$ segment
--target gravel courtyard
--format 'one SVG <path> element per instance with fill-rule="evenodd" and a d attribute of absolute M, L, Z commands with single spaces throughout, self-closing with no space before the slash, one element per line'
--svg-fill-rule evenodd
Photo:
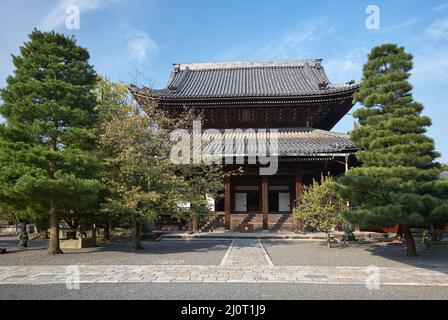
<path fill-rule="evenodd" d="M 279 265 L 292 266 L 296 265 L 307 266 L 351 266 L 366 267 L 370 265 L 375 265 L 379 267 L 405 267 L 442 268 L 448 266 L 448 245 L 443 245 L 443 247 L 434 248 L 431 252 L 421 253 L 416 258 L 410 258 L 406 257 L 403 245 L 399 244 L 382 243 L 362 244 L 351 244 L 346 247 L 340 247 L 336 245 L 332 248 L 328 248 L 324 242 L 316 241 L 287 241 L 277 240 L 275 241 L 263 241 L 263 244 L 270 257 L 275 265 Z"/>
<path fill-rule="evenodd" d="M 0 299 L 78 299 L 223 299 L 341 299 L 422 299 L 448 299 L 448 252 L 439 248 L 412 259 L 405 257 L 402 245 L 381 243 L 355 244 L 345 247 L 327 248 L 324 242 L 295 240 L 249 240 L 245 239 L 219 240 L 213 239 L 144 241 L 145 250 L 133 251 L 129 240 L 121 240 L 98 243 L 98 247 L 79 250 L 66 249 L 63 255 L 53 257 L 47 256 L 46 241 L 30 240 L 28 249 L 18 249 L 16 237 L 0 237 L 0 247 L 6 247 L 9 252 L 0 256 Z M 67 290 L 67 265 L 78 265 L 80 290 Z M 371 274 L 367 267 L 372 265 L 376 266 L 380 276 L 377 289 L 368 288 L 367 281 Z"/>
<path fill-rule="evenodd" d="M 106 242 L 98 241 L 98 246 L 94 248 L 74 249 L 64 249 L 64 254 L 52 257 L 47 255 L 47 241 L 37 240 L 30 240 L 28 249 L 17 249 L 17 241 L 15 237 L 8 236 L 4 236 L 0 238 L 0 247 L 7 247 L 8 253 L 0 256 L 0 265 L 17 265 L 21 266 L 28 265 L 73 265 L 78 264 L 133 265 L 219 265 L 231 242 L 232 241 L 143 241 L 144 250 L 136 251 L 132 249 L 130 241 L 125 240 Z"/>
<path fill-rule="evenodd" d="M 0 247 L 8 248 L 8 253 L 0 256 L 0 265 L 9 266 L 16 265 L 21 266 L 30 265 L 70 265 L 75 264 L 118 265 L 122 264 L 129 265 L 219 265 L 232 241 L 207 239 L 195 240 L 179 240 L 143 241 L 144 250 L 138 251 L 132 250 L 130 241 L 120 240 L 108 242 L 98 241 L 98 246 L 94 248 L 77 249 L 64 249 L 64 254 L 52 257 L 47 255 L 47 241 L 37 240 L 30 240 L 28 249 L 17 249 L 17 239 L 13 236 L 0 236 Z M 406 258 L 403 245 L 382 243 L 362 244 L 352 244 L 346 247 L 340 247 L 336 245 L 332 248 L 327 248 L 325 242 L 319 241 L 280 240 L 261 240 L 263 245 L 274 265 L 279 266 L 342 266 L 365 267 L 371 265 L 375 265 L 379 267 L 405 267 L 442 268 L 448 266 L 448 245 L 425 253 L 421 253 L 415 258 Z"/>

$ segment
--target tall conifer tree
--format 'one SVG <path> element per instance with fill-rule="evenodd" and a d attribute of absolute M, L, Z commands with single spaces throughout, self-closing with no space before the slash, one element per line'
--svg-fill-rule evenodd
<path fill-rule="evenodd" d="M 384 44 L 372 49 L 363 68 L 363 83 L 353 98 L 363 106 L 355 112 L 354 117 L 359 120 L 351 134 L 351 139 L 358 148 L 357 157 L 363 165 L 353 169 L 341 181 L 344 186 L 343 193 L 358 207 L 356 211 L 345 215 L 348 219 L 366 226 L 387 226 L 400 224 L 405 238 L 408 256 L 416 256 L 415 244 L 410 230 L 411 226 L 424 225 L 440 214 L 441 200 L 427 193 L 422 193 L 423 186 L 436 180 L 440 169 L 439 165 L 434 161 L 438 156 L 432 139 L 425 135 L 426 128 L 431 125 L 431 119 L 421 115 L 423 105 L 414 101 L 412 94 L 412 86 L 408 81 L 413 64 L 411 55 L 405 52 L 404 48 L 393 44 Z"/>
<path fill-rule="evenodd" d="M 100 183 L 93 177 L 97 167 L 97 162 L 91 151 L 95 144 L 94 126 L 97 120 L 95 109 L 96 99 L 93 90 L 97 77 L 90 63 L 88 50 L 78 46 L 73 37 L 69 37 L 53 32 L 42 32 L 35 29 L 29 36 L 30 40 L 20 48 L 20 54 L 12 57 L 15 68 L 14 75 L 7 77 L 7 86 L 0 92 L 3 103 L 0 108 L 1 115 L 6 119 L 6 123 L 0 126 L 0 200 L 27 206 L 50 217 L 50 232 L 49 255 L 62 254 L 59 245 L 59 215 L 61 211 L 89 203 L 95 202 Z"/>

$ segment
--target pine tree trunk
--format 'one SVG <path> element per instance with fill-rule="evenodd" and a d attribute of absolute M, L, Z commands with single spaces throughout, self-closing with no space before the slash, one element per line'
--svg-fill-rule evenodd
<path fill-rule="evenodd" d="M 132 229 L 131 231 L 132 235 L 132 239 L 133 249 L 136 250 L 140 250 L 144 249 L 141 244 L 140 231 L 140 224 L 137 220 L 133 219 L 132 224 Z"/>
<path fill-rule="evenodd" d="M 417 256 L 415 242 L 409 226 L 407 225 L 402 225 L 402 229 L 404 238 L 405 238 L 406 250 L 406 255 L 409 257 L 415 257 Z"/>
<path fill-rule="evenodd" d="M 50 235 L 48 255 L 52 255 L 63 254 L 62 250 L 60 249 L 59 238 L 59 219 L 58 215 L 57 208 L 54 203 L 50 203 L 50 208 L 49 212 L 50 220 Z M 55 165 L 54 161 L 50 160 L 49 165 L 50 177 L 54 179 Z M 50 150 L 54 152 L 58 151 L 57 150 L 57 142 L 56 138 L 52 138 L 52 141 L 50 146 Z M 55 125 L 57 128 L 57 123 Z"/>
<path fill-rule="evenodd" d="M 108 221 L 104 224 L 104 228 L 103 241 L 109 241 L 110 239 L 110 225 Z"/>
<path fill-rule="evenodd" d="M 61 249 L 60 250 L 59 237 L 59 219 L 57 211 L 57 209 L 54 204 L 51 204 L 49 212 L 50 218 L 50 233 L 49 248 L 48 253 L 49 255 L 53 255 L 62 254 L 63 253 Z"/>
<path fill-rule="evenodd" d="M 93 224 L 92 229 L 92 244 L 95 248 L 96 247 L 97 233 L 97 228 L 96 224 Z"/>
<path fill-rule="evenodd" d="M 402 225 L 399 224 L 398 227 L 398 229 L 394 238 L 394 241 L 397 242 L 401 242 L 403 237 L 403 232 Z"/>
<path fill-rule="evenodd" d="M 192 214 L 191 220 L 192 222 L 192 230 L 193 232 L 197 232 L 198 228 L 198 218 L 196 214 Z"/>

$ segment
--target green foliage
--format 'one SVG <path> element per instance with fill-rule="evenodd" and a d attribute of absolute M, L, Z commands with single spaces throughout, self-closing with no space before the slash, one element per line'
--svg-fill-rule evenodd
<path fill-rule="evenodd" d="M 132 227 L 134 249 L 141 249 L 139 234 L 141 223 L 145 221 L 155 221 L 158 212 L 171 209 L 176 210 L 177 197 L 176 186 L 177 178 L 173 175 L 167 152 L 168 148 L 167 141 L 161 130 L 156 129 L 153 125 L 153 119 L 143 113 L 139 112 L 138 108 L 129 104 L 125 104 L 110 117 L 110 109 L 100 111 L 105 116 L 101 125 L 99 140 L 99 153 L 104 163 L 103 178 L 105 183 L 108 187 L 108 195 L 104 210 L 117 218 L 127 219 Z M 102 108 L 114 107 L 114 103 L 109 106 L 105 104 Z"/>
<path fill-rule="evenodd" d="M 423 105 L 414 101 L 411 92 L 412 86 L 408 81 L 412 67 L 412 56 L 405 52 L 404 48 L 391 44 L 385 44 L 372 49 L 363 68 L 362 85 L 354 97 L 363 106 L 353 114 L 359 120 L 351 134 L 351 139 L 359 149 L 356 155 L 363 165 L 352 169 L 339 180 L 341 184 L 339 191 L 357 210 L 343 215 L 346 219 L 364 226 L 388 226 L 397 224 L 408 225 L 423 225 L 438 219 L 447 219 L 447 212 L 440 214 L 446 204 L 440 197 L 443 186 L 435 182 L 441 170 L 440 165 L 434 161 L 439 155 L 434 149 L 434 141 L 425 135 L 426 128 L 432 124 L 429 118 L 421 115 Z"/>
<path fill-rule="evenodd" d="M 137 236 L 140 223 L 156 219 L 161 214 L 170 214 L 180 218 L 187 214 L 178 207 L 180 203 L 191 202 L 192 208 L 188 214 L 201 215 L 211 213 L 207 208 L 206 193 L 219 197 L 222 187 L 222 173 L 218 166 L 194 165 L 174 165 L 169 158 L 171 145 L 168 138 L 170 130 L 192 124 L 191 116 L 170 118 L 161 110 L 150 108 L 144 111 L 134 104 L 125 85 L 98 78 L 89 62 L 89 55 L 86 49 L 79 47 L 74 39 L 54 32 L 43 32 L 36 30 L 30 34 L 30 40 L 20 48 L 20 54 L 12 57 L 16 72 L 7 79 L 7 87 L 1 91 L 2 103 L 0 113 L 7 121 L 0 126 L 0 200 L 1 212 L 14 220 L 32 219 L 43 226 L 51 223 L 50 254 L 60 253 L 58 245 L 58 224 L 60 216 L 73 226 L 83 222 L 91 222 L 115 217 L 134 226 L 134 232 Z"/>
<path fill-rule="evenodd" d="M 332 178 L 328 176 L 323 176 L 320 183 L 314 180 L 310 186 L 305 186 L 299 205 L 294 209 L 293 214 L 296 219 L 304 226 L 308 226 L 321 231 L 328 232 L 334 227 L 338 225 L 342 222 L 339 215 L 341 211 L 346 210 L 346 203 L 340 196 L 335 188 L 335 184 Z"/>
<path fill-rule="evenodd" d="M 432 179 L 441 169 L 432 161 L 440 155 L 434 151 L 434 141 L 424 134 L 431 121 L 428 117 L 420 115 L 424 106 L 414 101 L 411 93 L 412 87 L 408 80 L 412 66 L 412 56 L 404 51 L 404 48 L 391 44 L 387 44 L 373 48 L 363 69 L 363 81 L 359 91 L 355 94 L 354 99 L 364 105 L 353 114 L 359 123 L 351 133 L 351 138 L 359 149 L 356 157 L 364 164 L 362 168 L 357 169 L 360 173 L 365 172 L 370 176 L 393 177 L 405 181 L 414 176 L 418 180 Z"/>
<path fill-rule="evenodd" d="M 101 125 L 99 129 L 99 154 L 104 164 L 103 173 L 103 178 L 108 188 L 108 194 L 106 203 L 103 207 L 104 212 L 118 219 L 126 219 L 136 229 L 143 222 L 153 222 L 162 214 L 168 214 L 179 219 L 183 218 L 187 215 L 201 215 L 210 213 L 206 206 L 205 193 L 214 195 L 219 194 L 217 190 L 222 188 L 222 174 L 213 167 L 208 167 L 204 165 L 180 165 L 172 163 L 170 157 L 171 143 L 168 138 L 171 130 L 180 125 L 179 120 L 168 117 L 162 110 L 148 108 L 143 111 L 129 99 L 128 92 L 124 86 L 102 79 L 97 87 L 98 99 L 98 109 L 101 120 Z M 187 202 L 191 203 L 191 210 L 187 211 L 180 209 L 179 204 Z M 141 247 L 136 239 L 135 246 Z M 185 122 L 188 117 L 181 117 Z M 134 237 L 138 236 L 134 230 Z"/>
<path fill-rule="evenodd" d="M 207 200 L 205 195 L 209 195 L 216 200 L 222 197 L 223 181 L 223 174 L 222 167 L 218 165 L 207 165 L 203 163 L 199 164 L 192 164 L 184 165 L 180 164 L 175 166 L 176 174 L 180 177 L 182 177 L 185 184 L 183 193 L 185 200 L 191 204 L 191 208 L 189 212 L 189 216 L 195 216 L 195 218 L 203 217 L 212 214 L 207 205 Z"/>
<path fill-rule="evenodd" d="M 75 39 L 53 32 L 42 32 L 35 29 L 30 35 L 30 40 L 20 48 L 20 54 L 12 57 L 15 68 L 14 75 L 7 77 L 7 87 L 0 91 L 3 102 L 0 108 L 0 114 L 7 120 L 0 127 L 0 202 L 9 206 L 12 210 L 33 212 L 34 215 L 47 215 L 51 207 L 62 211 L 85 207 L 96 201 L 101 184 L 95 177 L 98 167 L 98 160 L 92 152 L 95 142 L 95 126 L 98 119 L 95 109 L 96 100 L 93 92 L 96 76 L 92 66 L 88 63 L 89 55 L 87 50 L 77 45 Z"/>
<path fill-rule="evenodd" d="M 153 220 L 159 208 L 172 201 L 165 202 L 161 199 L 170 195 L 162 191 L 175 190 L 174 184 L 175 178 L 168 169 L 170 165 L 167 151 L 168 147 L 166 138 L 161 131 L 152 128 L 152 119 L 125 100 L 121 100 L 110 105 L 105 104 L 101 105 L 102 122 L 99 140 L 99 152 L 104 162 L 105 168 L 103 175 L 110 192 L 107 206 L 113 213 L 125 215 L 133 219 L 142 220 Z M 109 84 L 109 87 L 118 92 L 121 85 L 115 85 Z M 121 95 L 126 96 L 128 92 L 122 91 Z M 120 108 L 114 110 L 118 102 Z"/>

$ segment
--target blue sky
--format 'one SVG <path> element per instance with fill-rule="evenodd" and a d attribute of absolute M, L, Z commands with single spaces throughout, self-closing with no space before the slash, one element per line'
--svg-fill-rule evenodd
<path fill-rule="evenodd" d="M 442 154 L 441 161 L 448 162 L 448 110 L 446 106 L 448 102 L 448 1 L 379 1 L 375 0 L 365 1 L 264 1 L 218 0 L 212 1 L 100 0 L 1 0 L 0 7 L 0 87 L 4 87 L 6 76 L 14 71 L 9 54 L 18 52 L 18 48 L 27 38 L 27 34 L 35 27 L 44 30 L 52 30 L 75 35 L 79 44 L 89 49 L 92 63 L 100 74 L 106 75 L 115 81 L 132 82 L 137 81 L 139 85 L 164 86 L 173 62 L 198 62 L 232 60 L 324 58 L 323 64 L 332 82 L 342 82 L 361 79 L 361 70 L 367 54 L 373 46 L 387 42 L 393 42 L 403 46 L 414 55 L 414 68 L 411 79 L 415 99 L 425 105 L 424 113 L 433 119 L 433 125 L 427 133 L 436 140 L 436 147 Z M 70 30 L 65 27 L 66 9 L 69 4 L 76 4 L 80 9 L 80 30 Z M 368 16 L 365 12 L 367 5 L 377 5 L 380 10 L 380 30 L 366 29 L 365 22 Z M 350 113 L 335 127 L 334 131 L 347 132 L 352 128 L 354 121 Z"/>

